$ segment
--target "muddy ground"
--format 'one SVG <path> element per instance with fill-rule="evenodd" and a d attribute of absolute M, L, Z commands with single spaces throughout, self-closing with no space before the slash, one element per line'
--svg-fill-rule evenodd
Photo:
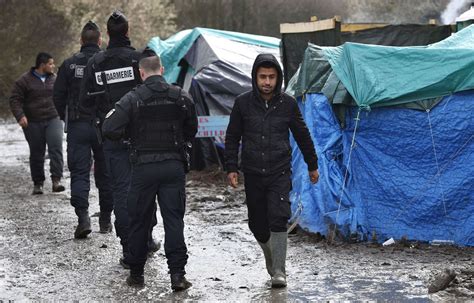
<path fill-rule="evenodd" d="M 48 300 L 167 301 L 267 301 L 370 300 L 417 301 L 474 300 L 474 248 L 441 247 L 420 243 L 396 244 L 388 247 L 367 243 L 346 244 L 342 243 L 330 244 L 316 236 L 299 230 L 289 237 L 288 266 L 288 285 L 286 289 L 272 290 L 269 286 L 262 253 L 248 229 L 242 188 L 231 190 L 222 183 L 222 174 L 212 172 L 194 173 L 188 177 L 186 226 L 185 233 L 189 250 L 188 279 L 193 283 L 193 287 L 181 293 L 174 293 L 170 290 L 165 258 L 162 249 L 149 259 L 145 271 L 146 287 L 140 290 L 128 287 L 125 282 L 128 273 L 117 264 L 120 256 L 119 242 L 115 234 L 98 234 L 98 217 L 92 217 L 93 233 L 86 240 L 74 240 L 73 235 L 76 219 L 73 209 L 69 204 L 69 172 L 65 170 L 66 193 L 51 193 L 51 183 L 46 180 L 44 196 L 33 196 L 28 163 L 28 147 L 18 126 L 10 121 L 0 125 L 0 301 Z M 453 269 L 457 276 L 447 289 L 428 295 L 428 288 L 433 278 L 446 269 Z M 97 193 L 94 189 L 90 197 L 92 215 L 98 211 Z M 163 241 L 161 222 L 154 231 L 154 237 Z"/>

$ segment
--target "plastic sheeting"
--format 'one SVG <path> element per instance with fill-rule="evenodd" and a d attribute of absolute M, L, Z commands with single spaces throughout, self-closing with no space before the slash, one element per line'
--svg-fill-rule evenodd
<path fill-rule="evenodd" d="M 394 47 L 346 43 L 342 46 L 322 48 L 324 53 L 332 68 L 359 106 L 368 107 L 373 104 L 383 105 L 387 106 L 442 96 L 446 96 L 453 93 L 470 89 L 474 89 L 474 26 L 471 26 L 442 41 L 426 47 Z"/>
<path fill-rule="evenodd" d="M 270 48 L 279 48 L 280 39 L 269 37 L 235 32 L 218 30 L 205 28 L 193 28 L 195 29 L 181 31 L 165 40 L 163 40 L 158 37 L 153 37 L 147 45 L 160 55 L 163 65 L 165 68 L 165 79 L 170 83 L 176 82 L 178 78 L 181 69 L 179 65 L 180 61 L 188 52 L 195 42 L 201 35 L 205 35 L 215 37 L 220 37 L 230 41 L 239 42 L 243 45 L 247 44 L 260 46 Z M 238 48 L 233 51 L 237 52 Z M 225 48 L 225 45 L 220 46 Z"/>
<path fill-rule="evenodd" d="M 474 161 L 474 91 L 467 91 L 446 97 L 429 111 L 420 111 L 403 108 L 383 107 L 361 112 L 354 148 L 349 162 L 349 155 L 358 107 L 347 107 L 346 122 L 347 128 L 341 129 L 326 97 L 321 94 L 307 94 L 304 102 L 299 101 L 300 107 L 312 135 L 319 158 L 320 181 L 315 186 L 309 183 L 306 165 L 299 150 L 293 142 L 293 190 L 291 195 L 293 213 L 300 202 L 304 205 L 299 225 L 310 231 L 327 235 L 329 226 L 336 224 L 339 231 L 347 237 L 355 235 L 360 239 L 369 239 L 374 232 L 380 242 L 392 237 L 398 239 L 405 237 L 412 240 L 429 241 L 437 239 L 454 241 L 457 245 L 474 246 L 474 173 L 472 165 Z M 343 179 L 347 169 L 348 174 L 346 188 L 342 191 Z M 342 202 L 338 212 L 340 198 Z"/>
<path fill-rule="evenodd" d="M 451 25 L 435 26 L 426 24 L 422 25 L 412 24 L 401 24 L 347 32 L 341 32 L 340 23 L 336 21 L 336 25 L 333 29 L 299 33 L 282 33 L 282 58 L 284 66 L 285 84 L 287 85 L 290 79 L 293 77 L 302 61 L 308 42 L 320 46 L 337 46 L 347 42 L 393 46 L 405 46 L 426 45 L 437 42 L 446 38 L 451 34 Z"/>
<path fill-rule="evenodd" d="M 315 45 L 309 44 L 305 52 L 304 59 L 300 68 L 295 76 L 291 80 L 286 92 L 296 97 L 300 97 L 307 93 L 323 93 L 333 105 L 358 105 L 348 92 L 343 84 L 331 67 L 324 54 L 324 48 Z M 423 110 L 429 109 L 437 104 L 441 99 L 441 97 L 437 97 L 418 101 L 413 101 L 396 105 L 399 107 Z M 385 104 L 376 103 L 371 105 L 372 107 L 385 106 Z"/>
<path fill-rule="evenodd" d="M 450 25 L 435 26 L 426 24 L 399 24 L 397 25 L 390 25 L 362 30 L 345 32 L 341 32 L 341 43 L 350 42 L 391 46 L 420 46 L 435 43 L 449 37 L 452 32 Z"/>

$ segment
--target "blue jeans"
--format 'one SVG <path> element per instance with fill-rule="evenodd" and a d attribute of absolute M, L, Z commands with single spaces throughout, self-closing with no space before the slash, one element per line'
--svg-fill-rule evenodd
<path fill-rule="evenodd" d="M 29 121 L 27 127 L 23 129 L 24 134 L 29 146 L 30 154 L 29 161 L 32 180 L 35 184 L 44 182 L 45 178 L 44 167 L 46 147 L 48 147 L 48 153 L 50 160 L 50 169 L 51 177 L 61 178 L 63 174 L 63 164 L 64 166 L 62 150 L 63 130 L 63 125 L 59 118 L 57 117 L 52 119 L 38 122 L 33 122 Z"/>
<path fill-rule="evenodd" d="M 94 160 L 94 174 L 95 184 L 99 192 L 99 203 L 101 212 L 111 212 L 114 206 L 110 179 L 107 171 L 105 159 L 102 146 L 98 141 L 94 127 L 91 122 L 85 121 L 70 121 L 68 125 L 67 144 L 67 159 L 71 177 L 71 205 L 77 209 L 88 209 L 89 205 L 90 177 L 90 169 Z"/>

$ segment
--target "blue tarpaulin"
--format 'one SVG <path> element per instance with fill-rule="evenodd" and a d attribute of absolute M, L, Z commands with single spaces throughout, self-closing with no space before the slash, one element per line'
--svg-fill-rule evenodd
<path fill-rule="evenodd" d="M 310 231 L 327 235 L 329 226 L 336 224 L 339 231 L 347 236 L 356 234 L 360 239 L 369 239 L 374 232 L 380 241 L 390 238 L 400 239 L 405 236 L 409 239 L 425 241 L 438 240 L 453 240 L 457 245 L 474 246 L 474 120 L 474 91 L 470 90 L 445 97 L 430 111 L 422 111 L 403 108 L 383 107 L 361 112 L 353 150 L 350 152 L 358 107 L 346 107 L 345 126 L 342 130 L 326 97 L 321 94 L 306 94 L 304 103 L 299 100 L 300 107 L 313 138 L 319 159 L 320 182 L 315 185 L 309 183 L 306 165 L 299 150 L 293 142 L 293 174 L 292 211 L 296 210 L 299 200 L 304 205 L 299 225 Z M 344 192 L 342 186 L 346 170 L 347 176 Z"/>

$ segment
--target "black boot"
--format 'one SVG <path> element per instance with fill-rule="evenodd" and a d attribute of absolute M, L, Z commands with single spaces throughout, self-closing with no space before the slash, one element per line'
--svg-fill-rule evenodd
<path fill-rule="evenodd" d="M 134 287 L 140 288 L 144 287 L 144 271 L 143 267 L 137 267 L 133 266 L 130 271 L 130 275 L 127 277 L 126 281 L 129 286 Z"/>
<path fill-rule="evenodd" d="M 87 209 L 76 209 L 75 211 L 78 217 L 78 226 L 77 226 L 75 231 L 74 236 L 76 239 L 81 239 L 86 238 L 88 234 L 92 232 L 89 214 Z"/>
<path fill-rule="evenodd" d="M 126 259 L 126 257 L 121 257 L 119 260 L 119 264 L 125 269 L 130 269 L 130 265 L 128 263 Z"/>
<path fill-rule="evenodd" d="M 65 188 L 60 182 L 60 177 L 52 177 L 52 191 L 55 192 L 61 192 L 65 190 Z"/>
<path fill-rule="evenodd" d="M 99 226 L 100 228 L 99 232 L 102 233 L 108 233 L 112 232 L 111 216 L 111 212 L 101 211 L 99 215 Z"/>
<path fill-rule="evenodd" d="M 128 246 L 126 245 L 122 245 L 123 255 L 119 260 L 119 264 L 125 269 L 130 269 L 130 264 L 128 262 L 128 257 L 127 259 L 128 253 Z"/>
<path fill-rule="evenodd" d="M 43 182 L 34 182 L 34 187 L 32 193 L 32 195 L 36 195 L 43 194 Z"/>
<path fill-rule="evenodd" d="M 191 287 L 192 285 L 185 277 L 185 275 L 181 273 L 174 273 L 176 274 L 171 274 L 171 287 L 173 291 L 182 291 Z"/>
<path fill-rule="evenodd" d="M 152 254 L 160 249 L 161 245 L 161 243 L 160 242 L 155 240 L 151 235 L 150 237 L 147 244 L 148 246 L 148 255 L 152 255 Z"/>

